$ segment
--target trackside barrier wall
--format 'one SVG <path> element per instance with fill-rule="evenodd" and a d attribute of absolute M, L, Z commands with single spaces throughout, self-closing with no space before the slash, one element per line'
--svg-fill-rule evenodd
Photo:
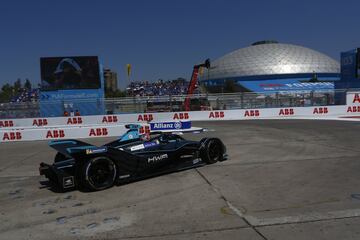
<path fill-rule="evenodd" d="M 347 105 L 332 106 L 302 107 L 272 108 L 250 109 L 207 111 L 179 112 L 145 113 L 137 114 L 104 115 L 67 117 L 43 118 L 12 119 L 8 120 L 0 120 L 0 142 L 14 141 L 55 139 L 116 136 L 123 134 L 126 130 L 123 125 L 126 123 L 138 123 L 145 124 L 149 122 L 183 121 L 234 120 L 269 119 L 311 118 L 316 119 L 340 117 L 353 117 L 360 116 L 360 97 L 359 92 L 347 92 Z"/>
<path fill-rule="evenodd" d="M 88 127 L 76 127 L 54 128 L 22 129 L 10 129 L 3 131 L 1 131 L 0 135 L 1 137 L 0 142 L 26 141 L 39 140 L 67 139 L 86 138 L 101 137 L 118 136 L 126 132 L 127 130 L 124 125 L 119 125 L 117 126 L 110 126 Z"/>
<path fill-rule="evenodd" d="M 29 128 L 33 129 L 37 129 L 59 127 L 63 128 L 70 127 L 81 127 L 101 125 L 102 126 L 115 126 L 126 123 L 139 123 L 188 120 L 193 121 L 220 120 L 235 120 L 258 119 L 276 118 L 301 117 L 321 117 L 348 116 L 360 115 L 360 103 L 354 103 L 350 105 L 332 106 L 310 107 L 271 108 L 253 109 L 228 110 L 208 111 L 180 112 L 146 113 L 138 114 L 100 115 L 93 116 L 71 117 L 39 118 L 0 120 L 0 131 L 19 128 L 25 129 Z"/>

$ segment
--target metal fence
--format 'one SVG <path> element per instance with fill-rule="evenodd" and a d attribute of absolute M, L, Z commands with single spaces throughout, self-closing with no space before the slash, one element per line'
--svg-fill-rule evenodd
<path fill-rule="evenodd" d="M 199 94 L 191 96 L 191 110 L 218 110 L 243 109 L 264 108 L 287 107 L 316 106 L 335 105 L 335 93 L 345 96 L 346 90 L 318 90 L 316 91 L 278 92 L 268 93 L 251 93 L 247 92 L 242 93 L 214 94 Z M 186 97 L 184 94 L 179 96 L 140 96 L 119 98 L 107 99 L 104 100 L 106 112 L 108 114 L 136 113 L 143 112 L 155 112 L 178 111 L 184 111 L 183 103 Z M 0 103 L 0 119 L 11 118 L 40 117 L 39 102 L 24 102 L 20 103 Z M 41 104 L 63 104 L 60 102 L 49 102 Z M 66 98 L 66 102 L 72 101 Z M 345 105 L 345 102 L 340 103 Z M 81 101 L 86 102 L 86 100 Z"/>

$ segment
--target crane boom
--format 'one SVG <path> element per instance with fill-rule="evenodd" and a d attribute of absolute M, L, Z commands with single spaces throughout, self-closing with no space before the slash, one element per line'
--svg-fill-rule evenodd
<path fill-rule="evenodd" d="M 210 68 L 210 59 L 206 59 L 204 63 L 200 64 L 194 65 L 192 74 L 190 82 L 188 88 L 186 97 L 184 103 L 184 107 L 185 111 L 190 111 L 190 101 L 195 89 L 198 77 L 200 67 L 204 67 L 208 69 Z"/>

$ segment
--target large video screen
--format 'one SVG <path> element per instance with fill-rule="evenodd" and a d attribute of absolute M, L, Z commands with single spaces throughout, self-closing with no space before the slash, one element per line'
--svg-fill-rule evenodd
<path fill-rule="evenodd" d="M 94 56 L 77 56 L 73 57 L 49 57 L 40 59 L 41 71 L 41 80 L 42 90 L 45 91 L 63 90 L 72 89 L 97 89 L 101 87 L 99 67 L 98 57 Z"/>

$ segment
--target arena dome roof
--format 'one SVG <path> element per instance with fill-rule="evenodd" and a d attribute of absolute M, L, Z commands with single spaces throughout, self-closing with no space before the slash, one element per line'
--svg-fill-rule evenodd
<path fill-rule="evenodd" d="M 275 41 L 262 41 L 253 44 L 252 46 L 247 47 L 236 50 L 218 59 L 213 61 L 207 77 L 210 79 L 221 79 L 233 77 L 259 76 L 268 75 L 291 74 L 331 73 L 338 74 L 340 73 L 340 66 L 338 62 L 324 54 L 308 48 L 296 45 L 278 43 Z"/>

